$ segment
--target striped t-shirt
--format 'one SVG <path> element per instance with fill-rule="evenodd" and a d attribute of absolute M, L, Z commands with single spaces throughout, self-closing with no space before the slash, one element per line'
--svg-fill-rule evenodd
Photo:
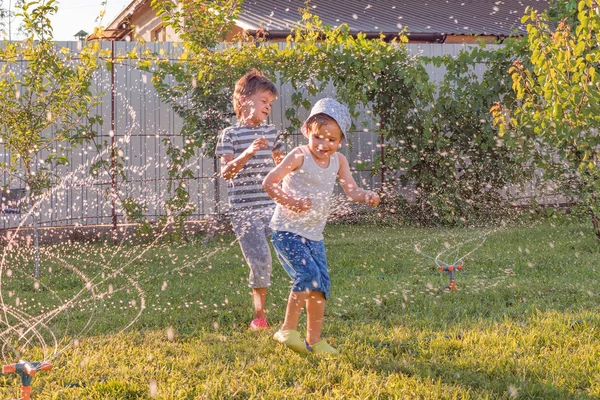
<path fill-rule="evenodd" d="M 276 166 L 272 156 L 273 152 L 282 152 L 283 143 L 281 136 L 275 127 L 271 125 L 262 125 L 255 127 L 236 125 L 224 129 L 219 136 L 216 151 L 216 155 L 232 154 L 235 159 L 249 147 L 255 139 L 263 137 L 268 140 L 269 146 L 256 152 L 233 178 L 227 181 L 228 185 L 228 194 L 229 212 L 258 211 L 265 209 L 271 209 L 275 206 L 273 201 L 262 188 L 262 183 L 267 174 Z"/>

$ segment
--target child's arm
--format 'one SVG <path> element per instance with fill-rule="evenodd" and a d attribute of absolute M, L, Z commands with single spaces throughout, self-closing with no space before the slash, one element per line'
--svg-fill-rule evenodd
<path fill-rule="evenodd" d="M 338 153 L 339 163 L 338 178 L 346 195 L 353 201 L 365 203 L 372 206 L 378 206 L 380 199 L 376 192 L 362 190 L 356 183 L 349 168 L 349 164 L 344 155 Z"/>
<path fill-rule="evenodd" d="M 269 144 L 265 137 L 255 139 L 252 143 L 244 152 L 234 159 L 232 154 L 229 153 L 221 155 L 221 176 L 226 180 L 232 179 L 243 167 L 248 161 L 251 158 L 255 155 L 257 151 L 267 148 Z"/>
<path fill-rule="evenodd" d="M 276 165 L 278 165 L 283 161 L 285 157 L 285 153 L 282 151 L 277 151 L 272 153 L 272 156 Z"/>
<path fill-rule="evenodd" d="M 306 198 L 296 198 L 289 195 L 284 192 L 279 185 L 282 180 L 291 172 L 301 167 L 303 162 L 303 155 L 300 149 L 296 148 L 285 157 L 282 162 L 277 165 L 266 177 L 263 182 L 263 187 L 266 193 L 277 203 L 293 211 L 300 212 L 307 211 L 312 205 L 310 199 Z"/>

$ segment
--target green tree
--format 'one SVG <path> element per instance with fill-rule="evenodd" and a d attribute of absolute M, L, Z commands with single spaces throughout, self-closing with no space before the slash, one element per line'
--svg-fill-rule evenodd
<path fill-rule="evenodd" d="M 67 48 L 58 49 L 52 41 L 52 30 L 49 17 L 57 11 L 56 0 L 34 1 L 23 4 L 19 15 L 22 19 L 27 37 L 22 42 L 8 43 L 0 50 L 0 58 L 5 62 L 0 72 L 0 94 L 3 100 L 0 104 L 0 134 L 5 147 L 11 152 L 10 160 L 1 165 L 15 177 L 18 172 L 32 194 L 38 194 L 50 185 L 53 170 L 58 165 L 68 163 L 66 153 L 70 151 L 72 145 L 77 145 L 94 136 L 94 124 L 101 122 L 100 117 L 92 115 L 92 108 L 100 102 L 91 90 L 91 77 L 97 66 L 97 45 L 87 46 L 77 55 L 71 54 Z M 35 162 L 43 154 L 43 163 Z M 25 64 L 21 69 L 16 67 Z"/>
<path fill-rule="evenodd" d="M 4 2 L 0 0 L 0 29 L 4 28 L 5 24 L 5 18 L 8 16 L 9 10 L 4 8 L 3 3 Z"/>
<path fill-rule="evenodd" d="M 579 0 L 550 0 L 548 4 L 547 12 L 548 20 L 557 23 L 563 21 L 568 24 L 573 28 L 579 24 L 578 18 L 578 4 Z"/>
<path fill-rule="evenodd" d="M 20 30 L 20 24 L 16 26 L 13 25 L 15 14 L 14 9 L 19 7 L 25 2 L 22 0 L 9 0 L 7 5 L 3 0 L 0 0 L 0 37 L 12 38 L 12 35 L 15 30 Z"/>
<path fill-rule="evenodd" d="M 525 141 L 516 141 L 503 145 L 498 135 L 499 129 L 493 126 L 489 110 L 493 103 L 501 99 L 508 104 L 515 102 L 506 71 L 514 58 L 522 50 L 518 41 L 509 40 L 503 47 L 489 48 L 483 45 L 462 51 L 455 57 L 449 55 L 422 60 L 444 68 L 446 72 L 430 105 L 411 114 L 412 118 L 408 121 L 411 131 L 394 133 L 402 145 L 389 150 L 390 162 L 405 173 L 399 178 L 405 182 L 416 182 L 417 206 L 422 210 L 420 214 L 423 221 L 431 223 L 480 223 L 506 214 L 512 206 L 508 186 L 521 184 L 533 175 L 532 168 L 526 167 L 529 156 L 529 143 Z M 483 72 L 477 71 L 483 66 Z"/>
<path fill-rule="evenodd" d="M 517 60 L 510 70 L 518 102 L 515 107 L 507 107 L 504 103 L 492 109 L 495 122 L 503 133 L 511 134 L 517 130 L 535 139 L 544 157 L 542 165 L 549 179 L 565 183 L 564 187 L 577 203 L 577 209 L 591 214 L 597 238 L 600 239 L 600 173 L 598 164 L 600 153 L 600 82 L 598 69 L 600 61 L 600 8 L 593 0 L 580 0 L 577 4 L 577 25 L 574 29 L 565 19 L 554 27 L 547 13 L 528 12 L 522 20 L 529 23 L 527 41 L 530 51 L 530 57 L 527 64 Z"/>
<path fill-rule="evenodd" d="M 170 26 L 177 33 L 185 44 L 186 48 L 195 54 L 200 54 L 212 50 L 221 42 L 225 40 L 228 33 L 234 25 L 237 16 L 241 9 L 242 0 L 215 0 L 208 2 L 201 0 L 172 1 L 152 0 L 151 5 L 157 12 L 165 26 Z"/>
<path fill-rule="evenodd" d="M 6 17 L 7 19 L 10 15 L 10 10 L 5 8 L 4 9 L 4 4 L 2 0 L 0 0 L 0 29 L 4 29 L 6 25 Z"/>
<path fill-rule="evenodd" d="M 0 136 L 4 148 L 11 154 L 8 160 L 0 164 L 0 168 L 7 172 L 10 180 L 19 182 L 27 189 L 29 206 L 34 207 L 38 199 L 59 177 L 57 171 L 58 166 L 67 164 L 69 159 L 67 155 L 71 149 L 94 136 L 94 126 L 101 121 L 101 117 L 93 115 L 92 109 L 99 103 L 98 97 L 91 92 L 91 77 L 97 66 L 98 43 L 84 47 L 79 54 L 71 54 L 67 48 L 57 48 L 52 41 L 52 29 L 49 17 L 57 11 L 57 2 L 53 0 L 25 2 L 18 13 L 23 22 L 23 28 L 26 38 L 19 42 L 5 42 L 0 51 L 2 66 L 0 72 Z"/>

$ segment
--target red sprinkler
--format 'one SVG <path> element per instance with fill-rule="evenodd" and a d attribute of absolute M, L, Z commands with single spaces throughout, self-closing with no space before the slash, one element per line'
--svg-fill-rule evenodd
<path fill-rule="evenodd" d="M 21 394 L 20 400 L 30 400 L 31 388 L 31 382 L 37 371 L 44 370 L 42 371 L 52 370 L 52 364 L 44 362 L 32 362 L 22 361 L 19 363 L 4 365 L 2 368 L 2 373 L 16 373 L 20 375 L 22 381 Z"/>
<path fill-rule="evenodd" d="M 444 271 L 448 274 L 450 281 L 449 285 L 449 289 L 452 291 L 456 291 L 455 274 L 456 270 L 463 270 L 463 265 L 461 264 L 458 264 L 454 265 L 440 265 L 439 267 L 440 271 Z"/>

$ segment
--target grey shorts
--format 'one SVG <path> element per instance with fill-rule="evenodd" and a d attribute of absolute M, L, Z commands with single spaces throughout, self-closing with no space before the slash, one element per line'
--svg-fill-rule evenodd
<path fill-rule="evenodd" d="M 271 235 L 269 224 L 274 210 L 261 211 L 243 212 L 230 213 L 230 217 L 234 231 L 239 242 L 245 259 L 250 269 L 249 280 L 249 286 L 252 288 L 264 288 L 270 286 L 271 282 L 272 264 L 272 259 L 268 241 Z"/>

